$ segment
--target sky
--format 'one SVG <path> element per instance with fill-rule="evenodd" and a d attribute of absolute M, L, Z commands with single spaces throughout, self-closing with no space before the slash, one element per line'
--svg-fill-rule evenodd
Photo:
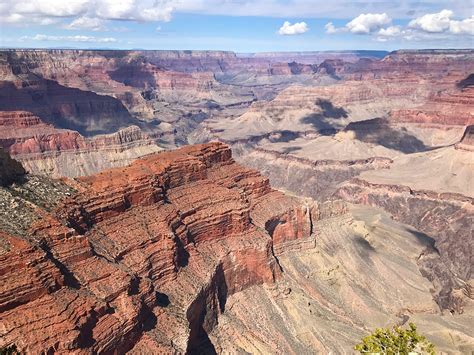
<path fill-rule="evenodd" d="M 360 49 L 381 50 L 428 48 L 474 48 L 474 0 L 405 0 L 399 1 L 379 0 L 195 0 L 0 0 L 0 47 L 15 48 L 81 48 L 227 50 L 244 53 L 278 51 L 352 50 Z"/>

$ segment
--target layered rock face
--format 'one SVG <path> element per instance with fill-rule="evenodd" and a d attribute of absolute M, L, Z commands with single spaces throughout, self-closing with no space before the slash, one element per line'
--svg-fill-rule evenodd
<path fill-rule="evenodd" d="M 128 167 L 109 170 L 93 176 L 61 181 L 30 175 L 21 182 L 0 189 L 0 315 L 2 320 L 0 347 L 14 344 L 25 353 L 178 353 L 350 351 L 354 343 L 371 327 L 412 319 L 443 350 L 463 352 L 473 350 L 474 339 L 469 334 L 469 315 L 457 316 L 456 320 L 439 315 L 430 293 L 431 283 L 419 273 L 417 259 L 424 249 L 432 245 L 429 238 L 420 237 L 379 212 L 350 208 L 340 200 L 317 205 L 311 201 L 286 196 L 270 188 L 268 181 L 256 172 L 238 165 L 232 160 L 229 148 L 218 142 L 154 155 L 138 160 Z"/>
<path fill-rule="evenodd" d="M 473 151 L 474 149 L 474 125 L 471 125 L 467 127 L 461 140 L 456 146 L 457 149 L 461 149 L 469 151 Z"/>
<path fill-rule="evenodd" d="M 474 113 L 471 111 L 474 104 L 474 86 L 470 85 L 462 88 L 457 87 L 443 92 L 434 94 L 429 98 L 428 102 L 417 108 L 409 110 L 396 110 L 391 113 L 390 119 L 395 122 L 402 122 L 428 124 L 447 126 L 464 126 L 474 124 Z"/>
<path fill-rule="evenodd" d="M 473 120 L 472 79 L 472 50 L 460 51 L 396 51 L 380 61 L 363 60 L 353 63 L 327 61 L 320 66 L 343 79 L 338 84 L 321 87 L 290 87 L 268 102 L 256 102 L 241 116 L 226 122 L 209 121 L 204 123 L 200 131 L 195 132 L 196 141 L 210 137 L 216 137 L 232 145 L 240 162 L 260 170 L 277 187 L 322 201 L 335 198 L 342 198 L 352 203 L 371 205 L 388 211 L 397 220 L 410 225 L 433 239 L 436 246 L 427 249 L 419 261 L 420 270 L 433 284 L 433 296 L 440 307 L 459 314 L 469 308 L 472 301 L 472 241 L 472 202 L 473 160 L 470 139 Z"/>
<path fill-rule="evenodd" d="M 109 96 L 103 96 L 87 91 L 64 87 L 53 81 L 32 77 L 26 86 L 23 80 L 15 82 L 6 81 L 0 82 L 0 94 L 2 98 L 0 105 L 0 111 L 25 111 L 32 112 L 47 122 L 53 124 L 59 128 L 72 128 L 86 135 L 93 135 L 113 132 L 126 127 L 135 121 L 120 101 Z"/>
<path fill-rule="evenodd" d="M 32 353 L 73 351 L 88 353 L 120 351 L 176 352 L 213 350 L 207 334 L 218 324 L 219 315 L 225 311 L 227 297 L 251 286 L 264 283 L 271 284 L 281 277 L 282 271 L 277 259 L 278 252 L 288 244 L 293 247 L 312 238 L 313 220 L 317 214 L 317 207 L 271 189 L 267 180 L 254 171 L 239 166 L 232 160 L 230 149 L 218 142 L 150 156 L 121 169 L 108 170 L 96 175 L 54 185 L 40 180 L 27 181 L 25 186 L 12 186 L 1 193 L 18 197 L 13 209 L 24 223 L 17 222 L 12 229 L 5 221 L 12 217 L 2 213 L 1 252 L 2 297 L 0 301 L 2 318 L 1 345 L 15 343 L 20 350 Z M 32 210 L 22 209 L 24 203 L 34 206 Z M 50 189 L 51 193 L 42 195 L 38 192 Z"/>
<path fill-rule="evenodd" d="M 345 78 L 355 80 L 370 80 L 379 78 L 383 78 L 387 79 L 391 78 L 396 79 L 399 75 L 403 75 L 407 79 L 415 80 L 418 78 L 437 81 L 442 78 L 444 79 L 439 82 L 446 81 L 453 82 L 459 80 L 464 79 L 466 73 L 470 74 L 472 70 L 472 49 L 465 50 L 400 50 L 391 52 L 380 61 L 370 61 L 362 59 L 355 63 L 349 63 L 343 66 L 342 74 Z"/>
<path fill-rule="evenodd" d="M 391 111 L 392 121 L 405 124 L 416 122 L 443 122 L 451 120 L 449 106 L 456 103 L 456 118 L 459 126 L 472 118 L 465 108 L 469 95 L 467 81 L 461 94 L 451 88 L 455 83 L 465 79 L 472 69 L 472 51 L 423 52 L 394 52 L 380 60 L 381 52 L 276 53 L 240 55 L 230 52 L 194 51 L 98 51 L 76 50 L 11 50 L 0 52 L 0 111 L 3 116 L 24 115 L 36 116 L 50 128 L 48 136 L 59 144 L 37 144 L 34 153 L 24 144 L 1 143 L 5 147 L 12 146 L 11 154 L 22 162 L 28 171 L 56 176 L 74 176 L 94 173 L 106 168 L 126 165 L 134 158 L 163 149 L 218 138 L 229 142 L 246 139 L 249 134 L 256 137 L 290 129 L 298 134 L 326 134 L 343 129 L 350 121 L 385 116 Z M 100 143 L 70 150 L 70 139 L 83 140 L 77 134 L 87 138 L 114 141 L 114 149 L 102 150 Z M 26 138 L 16 133 L 16 122 L 2 120 L 6 137 L 16 141 Z M 422 105 L 428 100 L 446 103 L 439 109 L 429 103 L 430 113 L 425 113 Z M 343 109 L 349 115 L 336 121 L 334 108 Z M 446 133 L 449 141 L 458 133 L 454 127 Z M 332 106 L 314 105 L 318 100 L 328 100 Z M 62 130 L 70 130 L 68 139 Z M 127 136 L 125 143 L 117 136 Z M 99 137 L 103 135 L 117 135 L 105 138 Z"/>
<path fill-rule="evenodd" d="M 42 119 L 28 111 L 5 111 L 0 113 L 0 148 L 4 149 L 21 161 L 24 167 L 30 172 L 46 174 L 51 177 L 73 176 L 80 176 L 112 167 L 124 165 L 141 156 L 162 150 L 155 142 L 163 135 L 146 134 L 137 126 L 130 126 L 111 134 L 94 136 L 93 138 L 85 137 L 75 130 L 54 128 L 54 125 L 45 123 Z"/>
<path fill-rule="evenodd" d="M 58 181 L 35 175 L 12 179 L 0 190 L 1 288 L 1 345 L 14 343 L 27 352 L 130 353 L 276 352 L 280 353 L 347 352 L 369 329 L 414 320 L 443 352 L 472 353 L 472 226 L 473 210 L 472 50 L 426 51 L 395 51 L 379 60 L 376 54 L 295 53 L 255 55 L 238 55 L 227 52 L 159 51 L 19 51 L 0 51 L 0 146 L 29 171 L 56 177 L 83 177 Z M 165 153 L 149 154 L 188 143 L 202 143 L 217 139 L 229 144 L 239 165 L 232 160 L 229 148 L 220 143 L 203 144 Z M 270 188 L 274 186 L 301 197 L 289 197 Z"/>
<path fill-rule="evenodd" d="M 316 65 L 279 63 L 263 58 L 241 58 L 230 52 L 146 51 L 17 50 L 0 51 L 0 112 L 2 116 L 3 146 L 22 162 L 29 171 L 56 176 L 74 176 L 95 173 L 101 169 L 126 165 L 134 158 L 166 148 L 175 147 L 187 143 L 187 135 L 205 119 L 211 116 L 229 117 L 241 114 L 251 103 L 259 98 L 272 97 L 279 91 L 295 82 L 333 81 L 328 75 L 318 73 Z M 42 124 L 40 129 L 32 120 L 29 124 L 32 132 L 38 128 L 48 136 L 29 136 L 23 129 L 17 134 L 18 123 L 26 130 L 25 122 L 19 123 L 10 118 L 16 115 L 22 116 L 29 115 Z M 71 143 L 71 140 L 84 142 L 83 138 L 114 141 L 114 149 L 97 148 L 102 143 Z M 120 141 L 122 136 L 128 136 L 125 142 Z M 97 137 L 103 135 L 116 135 L 111 137 Z M 33 144 L 32 140 L 44 142 Z"/>
<path fill-rule="evenodd" d="M 361 60 L 356 63 L 339 63 L 337 68 L 331 66 L 335 62 L 324 62 L 320 67 L 345 79 L 333 85 L 323 86 L 295 86 L 285 89 L 269 102 L 257 101 L 241 116 L 228 120 L 207 120 L 189 136 L 191 141 L 198 142 L 213 138 L 232 144 L 240 162 L 260 170 L 271 179 L 274 186 L 323 201 L 336 190 L 338 184 L 359 175 L 362 171 L 388 169 L 396 156 L 420 152 L 459 142 L 465 126 L 472 123 L 472 96 L 470 84 L 466 80 L 472 68 L 472 51 L 426 53 L 422 52 L 392 53 L 381 61 Z M 448 71 L 439 71 L 441 65 L 447 66 Z M 373 73 L 372 77 L 367 77 L 365 73 Z"/>
<path fill-rule="evenodd" d="M 351 180 L 338 191 L 338 195 L 349 201 L 381 207 L 390 213 L 398 220 L 411 225 L 435 240 L 435 249 L 427 249 L 426 253 L 419 260 L 420 268 L 434 284 L 433 296 L 441 308 L 460 313 L 472 302 L 472 226 L 474 215 L 472 190 L 474 178 L 474 169 L 472 151 L 472 125 L 474 118 L 472 110 L 473 104 L 472 88 L 467 77 L 457 87 L 431 97 L 427 103 L 415 109 L 393 111 L 385 121 L 389 124 L 393 122 L 395 128 L 401 122 L 426 141 L 433 143 L 433 131 L 443 132 L 438 136 L 449 135 L 449 131 L 464 131 L 462 138 L 450 146 L 411 155 L 397 157 L 388 171 L 364 172 L 359 178 Z M 427 128 L 432 131 L 420 133 Z"/>
<path fill-rule="evenodd" d="M 474 340 L 471 333 L 472 313 L 467 312 L 461 315 L 441 315 L 430 293 L 432 283 L 420 274 L 417 258 L 434 242 L 428 237 L 418 235 L 414 229 L 398 223 L 383 211 L 366 207 L 352 206 L 344 211 L 333 204 L 326 203 L 321 206 L 321 211 L 327 206 L 333 213 L 318 222 L 316 233 L 316 248 L 302 251 L 288 251 L 278 258 L 286 276 L 274 285 L 254 286 L 231 296 L 227 302 L 228 310 L 222 316 L 219 324 L 210 335 L 211 339 L 221 346 L 223 352 L 239 353 L 243 352 L 258 353 L 351 353 L 355 342 L 376 327 L 415 321 L 419 330 L 435 343 L 438 352 L 461 354 L 470 353 L 474 348 Z"/>
<path fill-rule="evenodd" d="M 434 245 L 427 248 L 418 261 L 421 271 L 433 284 L 433 297 L 441 308 L 460 313 L 472 303 L 472 265 L 471 261 L 473 245 L 472 230 L 474 211 L 474 200 L 470 197 L 454 193 L 442 193 L 424 190 L 414 190 L 404 184 L 394 185 L 372 183 L 361 179 L 353 179 L 337 191 L 338 195 L 351 202 L 380 207 L 392 214 L 394 218 L 413 227 L 434 239 Z"/>

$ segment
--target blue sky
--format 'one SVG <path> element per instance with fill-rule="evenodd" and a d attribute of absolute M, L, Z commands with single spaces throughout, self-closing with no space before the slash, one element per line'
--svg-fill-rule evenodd
<path fill-rule="evenodd" d="M 240 52 L 332 50 L 370 49 L 391 50 L 402 48 L 473 48 L 474 32 L 473 6 L 471 1 L 377 1 L 359 0 L 350 2 L 343 0 L 321 1 L 297 0 L 264 0 L 260 1 L 236 0 L 139 0 L 38 0 L 0 0 L 0 47 L 52 48 L 63 47 L 86 48 L 150 49 L 196 49 L 229 50 Z"/>

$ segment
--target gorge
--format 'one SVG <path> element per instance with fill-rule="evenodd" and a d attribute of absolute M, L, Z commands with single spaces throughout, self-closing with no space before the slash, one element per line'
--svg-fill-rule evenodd
<path fill-rule="evenodd" d="M 462 354 L 474 351 L 473 319 L 474 311 L 473 243 L 474 195 L 474 50 L 433 50 L 300 52 L 245 54 L 217 51 L 19 50 L 0 50 L 0 348 L 12 344 L 25 353 L 346 353 L 373 328 L 414 321 L 440 352 Z"/>

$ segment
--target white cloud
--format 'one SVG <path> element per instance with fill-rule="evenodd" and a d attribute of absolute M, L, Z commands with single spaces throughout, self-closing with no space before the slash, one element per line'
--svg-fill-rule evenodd
<path fill-rule="evenodd" d="M 110 37 L 99 37 L 79 35 L 71 36 L 57 36 L 38 34 L 34 36 L 25 36 L 21 37 L 21 40 L 48 41 L 54 41 L 77 42 L 84 42 L 105 43 L 110 43 L 117 42 L 117 39 Z"/>
<path fill-rule="evenodd" d="M 10 0 L 6 0 L 6 2 L 10 7 L 11 13 L 16 13 L 28 15 L 34 15 L 48 17 L 57 17 L 74 16 L 80 13 L 87 11 L 89 4 L 89 0 L 20 0 L 14 1 Z"/>
<path fill-rule="evenodd" d="M 115 0 L 103 0 L 99 1 L 96 1 L 96 8 L 94 11 L 97 17 L 105 19 L 120 20 L 151 21 L 170 21 L 172 12 L 173 10 L 172 1 L 164 0 L 123 0 L 119 1 Z"/>
<path fill-rule="evenodd" d="M 358 16 L 348 23 L 347 22 L 346 26 L 351 33 L 360 34 L 368 34 L 374 32 L 378 30 L 382 27 L 391 23 L 391 19 L 386 13 L 376 14 L 369 13 L 365 14 L 362 14 Z"/>
<path fill-rule="evenodd" d="M 327 34 L 333 34 L 343 32 L 350 32 L 356 34 L 369 34 L 375 32 L 385 26 L 391 23 L 392 19 L 385 13 L 377 14 L 379 13 L 369 13 L 365 14 L 361 14 L 349 22 L 343 27 L 335 27 L 331 21 L 325 25 L 325 29 Z"/>
<path fill-rule="evenodd" d="M 0 23 L 11 24 L 19 23 L 25 20 L 25 17 L 22 15 L 16 13 L 12 13 L 10 14 L 2 15 L 0 18 L 1 22 Z"/>
<path fill-rule="evenodd" d="M 75 19 L 71 23 L 66 26 L 66 29 L 76 30 L 83 29 L 95 31 L 98 31 L 105 30 L 103 20 L 97 18 L 93 18 L 87 17 L 83 16 L 85 17 L 80 17 Z"/>
<path fill-rule="evenodd" d="M 103 27 L 100 21 L 107 20 L 121 20 L 142 22 L 153 21 L 170 21 L 172 13 L 174 9 L 173 4 L 179 0 L 2 0 L 0 7 L 1 11 L 0 22 L 10 24 L 16 23 L 23 24 L 27 23 L 42 24 L 49 24 L 53 21 L 57 21 L 66 18 L 71 18 L 72 22 L 68 25 L 72 29 L 76 28 L 97 30 Z"/>
<path fill-rule="evenodd" d="M 409 23 L 408 27 L 425 31 L 425 32 L 436 33 L 443 32 L 449 29 L 451 20 L 450 18 L 453 16 L 453 11 L 445 9 L 438 13 L 428 14 L 424 15 L 413 20 Z"/>
<path fill-rule="evenodd" d="M 459 14 L 472 12 L 472 4 L 470 0 L 426 0 L 422 1 L 416 0 L 393 1 L 381 0 L 333 0 L 329 1 L 317 0 L 174 0 L 173 5 L 177 11 L 189 13 L 196 13 L 217 15 L 250 16 L 305 18 L 320 18 L 343 19 L 353 18 L 359 15 L 362 10 L 367 13 L 388 13 L 392 18 L 405 19 L 427 13 L 439 8 L 449 8 Z"/>
<path fill-rule="evenodd" d="M 281 35 L 295 35 L 302 34 L 308 31 L 310 29 L 309 28 L 305 22 L 298 22 L 292 25 L 289 21 L 285 21 L 283 25 L 281 27 L 278 32 Z"/>
<path fill-rule="evenodd" d="M 453 11 L 444 9 L 438 13 L 427 14 L 410 21 L 408 27 L 412 29 L 429 33 L 444 33 L 448 32 L 457 35 L 474 35 L 474 17 L 458 20 L 453 19 L 454 14 Z"/>
<path fill-rule="evenodd" d="M 342 31 L 340 30 L 346 30 L 346 28 L 336 28 L 332 22 L 330 22 L 325 25 L 325 32 L 328 34 L 334 34 L 340 32 Z"/>
<path fill-rule="evenodd" d="M 438 13 L 426 14 L 411 20 L 406 27 L 395 25 L 390 25 L 392 20 L 386 13 L 378 14 L 361 14 L 342 27 L 335 27 L 332 22 L 326 23 L 325 28 L 327 34 L 333 34 L 343 32 L 350 32 L 356 34 L 375 34 L 374 40 L 381 42 L 385 42 L 390 39 L 403 39 L 409 41 L 415 41 L 419 40 L 434 41 L 436 40 L 445 42 L 453 40 L 455 35 L 474 35 L 474 16 L 465 19 L 457 20 L 453 20 L 454 12 L 450 10 L 443 10 Z"/>
<path fill-rule="evenodd" d="M 388 37 L 392 37 L 399 36 L 402 32 L 401 27 L 399 26 L 390 26 L 386 28 L 382 28 L 378 31 L 378 35 L 381 36 Z"/>
<path fill-rule="evenodd" d="M 93 18 L 141 21 L 166 21 L 170 19 L 174 11 L 198 14 L 245 16 L 293 17 L 342 19 L 353 18 L 359 14 L 363 8 L 366 13 L 388 13 L 391 17 L 400 19 L 432 12 L 436 9 L 446 7 L 459 14 L 472 13 L 472 0 L 426 0 L 421 2 L 417 0 L 393 1 L 355 0 L 351 1 L 343 0 L 320 1 L 310 0 L 293 0 L 289 1 L 275 0 L 0 0 L 0 21 L 7 22 L 10 15 L 14 14 L 25 15 L 27 22 L 36 17 L 80 17 L 85 16 Z"/>
<path fill-rule="evenodd" d="M 454 34 L 465 34 L 474 35 L 474 16 L 470 17 L 472 18 L 468 18 L 461 21 L 452 20 L 450 21 L 449 32 L 453 33 Z"/>
<path fill-rule="evenodd" d="M 8 24 L 21 25 L 23 26 L 28 24 L 43 25 L 51 25 L 59 22 L 61 20 L 57 18 L 44 17 L 32 15 L 25 15 L 17 13 L 5 13 L 2 15 L 0 15 L 0 24 Z"/>

